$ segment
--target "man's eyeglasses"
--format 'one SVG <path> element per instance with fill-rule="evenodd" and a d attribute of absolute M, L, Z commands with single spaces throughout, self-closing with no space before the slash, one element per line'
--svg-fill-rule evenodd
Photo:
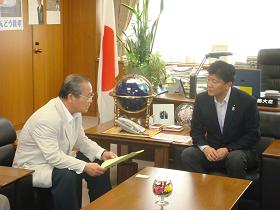
<path fill-rule="evenodd" d="M 87 96 L 80 94 L 80 96 L 87 98 L 88 101 L 92 101 L 93 98 L 95 94 L 93 93 L 92 93 Z"/>

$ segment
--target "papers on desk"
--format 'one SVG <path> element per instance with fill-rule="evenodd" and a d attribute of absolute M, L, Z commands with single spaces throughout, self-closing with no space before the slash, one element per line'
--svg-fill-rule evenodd
<path fill-rule="evenodd" d="M 280 98 L 280 92 L 277 90 L 266 90 L 264 93 L 265 97 Z"/>
<path fill-rule="evenodd" d="M 126 155 L 125 155 L 111 159 L 105 161 L 100 165 L 105 169 L 107 169 L 116 165 L 120 163 L 141 153 L 145 151 L 144 150 L 140 150 L 136 152 L 132 152 Z"/>
<path fill-rule="evenodd" d="M 191 144 L 192 142 L 192 138 L 190 136 L 182 135 L 178 135 L 162 133 L 159 133 L 150 138 L 155 139 L 164 140 L 168 142 L 173 142 L 185 144 Z"/>
<path fill-rule="evenodd" d="M 146 179 L 150 177 L 149 175 L 139 174 L 138 174 L 134 177 Z"/>
<path fill-rule="evenodd" d="M 160 130 L 155 130 L 147 129 L 146 128 L 145 133 L 149 135 L 137 134 L 132 134 L 122 130 L 120 127 L 115 126 L 107 130 L 102 132 L 103 133 L 105 134 L 116 135 L 126 136 L 133 137 L 131 136 L 136 137 L 143 137 L 148 138 L 160 132 Z"/>

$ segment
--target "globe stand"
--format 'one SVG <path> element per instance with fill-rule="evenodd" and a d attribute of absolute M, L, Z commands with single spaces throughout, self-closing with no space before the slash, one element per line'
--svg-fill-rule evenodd
<path fill-rule="evenodd" d="M 152 84 L 144 77 L 140 75 L 135 74 L 131 74 L 125 76 L 119 80 L 113 92 L 109 93 L 114 99 L 114 114 L 115 126 L 117 125 L 116 120 L 122 115 L 126 115 L 132 120 L 141 125 L 145 127 L 149 127 L 150 108 L 153 98 Z"/>
<path fill-rule="evenodd" d="M 153 95 L 143 96 L 123 96 L 117 95 L 114 93 L 109 94 L 114 97 L 114 123 L 116 127 L 117 125 L 116 120 L 121 116 L 121 112 L 127 113 L 132 120 L 134 114 L 139 116 L 140 113 L 145 112 L 144 121 L 144 122 L 142 125 L 147 128 L 149 127 L 150 108 L 153 99 Z M 119 104 L 120 99 L 125 100 L 130 100 L 143 99 L 143 98 L 147 100 L 147 103 L 145 108 L 136 111 L 132 111 L 126 110 Z"/>

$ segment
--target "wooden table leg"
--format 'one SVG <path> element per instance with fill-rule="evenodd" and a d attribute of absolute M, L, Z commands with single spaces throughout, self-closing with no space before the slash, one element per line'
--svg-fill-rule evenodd
<path fill-rule="evenodd" d="M 155 167 L 157 167 L 168 168 L 169 164 L 169 154 L 168 147 L 164 148 L 164 147 L 160 148 L 156 148 L 155 151 L 154 162 L 155 160 Z"/>
<path fill-rule="evenodd" d="M 109 151 L 111 150 L 111 146 L 110 143 L 104 142 L 97 142 L 99 146 L 100 146 Z"/>

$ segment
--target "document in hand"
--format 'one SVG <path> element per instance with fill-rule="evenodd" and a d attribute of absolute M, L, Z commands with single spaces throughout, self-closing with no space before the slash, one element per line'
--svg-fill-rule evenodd
<path fill-rule="evenodd" d="M 104 161 L 101 165 L 104 169 L 107 169 L 118 164 L 122 162 L 139 154 L 143 152 L 144 152 L 144 150 L 140 150 L 138 151 L 129 153 L 129 154 L 118 157 Z"/>

